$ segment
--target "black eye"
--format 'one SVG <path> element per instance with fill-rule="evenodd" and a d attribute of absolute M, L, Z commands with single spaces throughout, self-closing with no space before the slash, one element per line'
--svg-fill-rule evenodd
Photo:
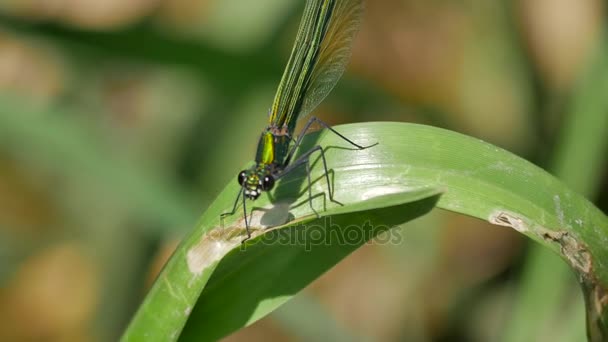
<path fill-rule="evenodd" d="M 271 176 L 265 176 L 263 179 L 262 184 L 262 188 L 264 191 L 268 191 L 272 189 L 274 185 L 275 181 L 273 177 Z"/>
<path fill-rule="evenodd" d="M 246 180 L 247 178 L 247 172 L 245 171 L 241 171 L 239 174 L 237 179 L 240 186 L 241 184 L 241 187 Z"/>

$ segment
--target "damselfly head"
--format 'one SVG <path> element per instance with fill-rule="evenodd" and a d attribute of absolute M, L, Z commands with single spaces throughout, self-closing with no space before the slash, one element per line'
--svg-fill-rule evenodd
<path fill-rule="evenodd" d="M 269 173 L 262 169 L 253 168 L 255 169 L 245 170 L 241 171 L 238 176 L 238 182 L 243 188 L 244 195 L 249 199 L 254 200 L 258 198 L 263 191 L 270 191 L 273 187 L 275 183 L 274 177 Z"/>

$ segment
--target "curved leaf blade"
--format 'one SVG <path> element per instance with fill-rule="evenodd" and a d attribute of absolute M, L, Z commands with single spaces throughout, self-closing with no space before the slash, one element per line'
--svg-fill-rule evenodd
<path fill-rule="evenodd" d="M 605 337 L 608 249 L 608 223 L 605 215 L 584 198 L 570 190 L 547 172 L 508 152 L 479 140 L 439 128 L 403 123 L 367 123 L 335 127 L 342 133 L 362 145 L 380 142 L 378 146 L 364 150 L 349 150 L 344 148 L 344 142 L 332 134 L 325 132 L 307 137 L 308 149 L 317 140 L 325 149 L 335 188 L 335 196 L 344 206 L 324 200 L 324 196 L 315 196 L 314 206 L 322 217 L 315 220 L 307 203 L 308 194 L 301 174 L 287 179 L 276 188 L 274 203 L 265 197 L 257 201 L 260 207 L 253 215 L 258 226 L 272 225 L 288 218 L 284 212 L 298 219 L 272 232 L 286 232 L 292 235 L 302 230 L 302 224 L 318 225 L 329 216 L 343 226 L 368 219 L 381 224 L 383 219 L 393 223 L 404 222 L 425 211 L 441 191 L 438 207 L 476 217 L 500 225 L 511 227 L 532 238 L 560 254 L 577 273 L 586 292 L 590 337 L 596 339 Z M 196 229 L 181 245 L 166 267 L 125 335 L 125 339 L 134 338 L 154 325 L 154 335 L 175 340 L 190 317 L 183 336 L 202 340 L 218 338 L 258 319 L 289 298 L 350 252 L 352 246 L 334 244 L 312 248 L 319 257 L 303 253 L 301 244 L 286 246 L 271 238 L 274 233 L 257 236 L 247 247 L 244 255 L 237 250 L 243 235 L 242 216 L 239 212 L 231 217 L 228 228 L 221 230 L 210 230 L 218 225 L 218 214 L 230 209 L 237 191 L 237 185 L 230 185 L 206 212 Z M 313 161 L 313 194 L 323 194 L 326 188 L 320 163 Z M 405 203 L 413 201 L 424 208 L 410 211 Z M 254 287 L 255 280 L 265 279 L 264 286 Z M 257 291 L 244 292 L 246 285 L 253 286 Z"/>

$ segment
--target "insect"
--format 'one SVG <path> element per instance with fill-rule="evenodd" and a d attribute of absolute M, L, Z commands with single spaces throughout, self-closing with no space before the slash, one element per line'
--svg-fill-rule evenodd
<path fill-rule="evenodd" d="M 317 145 L 292 161 L 295 152 L 305 134 L 310 130 L 314 123 L 318 123 L 358 149 L 368 148 L 353 142 L 314 116 L 305 124 L 299 136 L 294 139 L 294 131 L 298 120 L 306 116 L 327 96 L 343 73 L 351 54 L 351 45 L 359 26 L 362 9 L 362 0 L 307 0 L 294 45 L 270 110 L 267 127 L 263 131 L 259 140 L 254 165 L 238 174 L 238 182 L 241 188 L 233 206 L 232 211 L 222 214 L 222 218 L 235 213 L 241 198 L 247 235 L 243 242 L 251 237 L 246 207 L 247 199 L 255 200 L 265 191 L 271 191 L 277 180 L 301 165 L 305 165 L 308 182 L 309 203 L 313 211 L 318 215 L 312 204 L 312 195 L 309 158 L 313 153 L 319 152 L 322 160 L 330 198 L 334 202 L 323 149 Z"/>

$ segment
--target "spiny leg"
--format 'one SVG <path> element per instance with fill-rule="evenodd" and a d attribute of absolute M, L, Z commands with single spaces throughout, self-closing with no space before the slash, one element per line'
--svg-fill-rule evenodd
<path fill-rule="evenodd" d="M 315 209 L 312 202 L 312 184 L 310 172 L 311 173 L 309 158 L 305 161 L 308 184 L 308 189 L 309 199 L 308 197 L 309 205 L 310 207 L 315 214 L 315 216 L 319 217 L 318 213 Z"/>
<path fill-rule="evenodd" d="M 354 146 L 360 150 L 366 149 L 374 146 L 378 144 L 378 143 L 373 144 L 368 146 L 362 146 L 354 142 L 343 135 L 321 120 L 314 116 L 312 116 L 301 131 L 289 153 L 283 165 L 285 166 L 288 165 L 294 154 L 297 148 L 301 143 L 303 138 L 310 129 L 313 123 L 317 122 L 350 144 Z"/>
<path fill-rule="evenodd" d="M 324 152 L 321 146 L 317 145 L 302 155 L 293 163 L 287 166 L 281 173 L 276 176 L 277 179 L 292 171 L 297 167 L 305 163 L 306 163 L 306 169 L 308 182 L 309 198 L 309 203 L 312 209 L 318 217 L 319 216 L 317 212 L 314 208 L 312 204 L 312 182 L 310 173 L 310 155 L 318 150 L 320 152 L 323 164 L 325 178 L 326 178 L 330 201 L 342 205 L 339 201 L 334 200 L 333 195 L 333 189 L 331 185 L 327 164 Z"/>
<path fill-rule="evenodd" d="M 230 216 L 234 214 L 238 205 L 239 200 L 243 194 L 244 190 L 241 186 L 241 190 L 239 191 L 237 196 L 234 202 L 232 210 L 229 212 L 225 212 L 221 214 L 220 213 L 221 224 L 222 229 L 224 226 L 224 219 L 226 216 Z"/>
<path fill-rule="evenodd" d="M 306 160 L 307 161 L 312 153 L 319 150 L 321 154 L 326 179 L 329 191 L 329 196 L 331 201 L 340 204 L 341 203 L 333 199 L 333 191 L 331 187 L 325 155 L 323 149 L 318 145 L 301 156 L 292 164 L 290 166 L 290 162 L 301 143 L 305 135 L 310 129 L 314 122 L 317 122 L 347 142 L 361 150 L 376 146 L 378 142 L 368 146 L 362 146 L 354 142 L 335 130 L 330 126 L 316 117 L 312 116 L 301 131 L 301 132 L 294 144 L 288 153 L 284 163 L 283 164 L 284 169 L 277 178 L 278 178 L 292 170 Z"/>
<path fill-rule="evenodd" d="M 245 188 L 242 187 L 238 194 L 233 206 L 232 210 L 229 212 L 223 213 L 220 215 L 221 221 L 221 227 L 223 228 L 224 224 L 223 221 L 226 216 L 232 215 L 236 212 L 236 208 L 238 207 L 239 198 L 240 200 L 242 197 L 243 207 L 244 217 L 246 229 L 247 236 L 248 237 L 243 240 L 242 239 L 242 243 L 246 241 L 251 238 L 251 236 L 247 214 L 246 205 L 246 198 L 244 195 Z"/>
<path fill-rule="evenodd" d="M 377 145 L 378 143 L 377 142 L 371 145 L 366 146 L 362 146 L 354 142 L 343 135 L 334 129 L 329 125 L 323 121 L 318 118 L 313 116 L 309 121 L 311 123 L 306 125 L 308 126 L 312 125 L 312 122 L 317 122 L 323 126 L 325 128 L 329 130 L 350 144 L 356 147 L 360 150 L 366 149 Z M 307 132 L 303 130 L 303 134 Z"/>
<path fill-rule="evenodd" d="M 242 240 L 241 243 L 243 243 L 250 239 L 251 237 L 247 212 L 246 205 L 246 198 L 243 194 L 242 198 L 243 206 L 243 211 L 244 215 L 245 225 L 247 236 L 247 237 Z M 243 193 L 245 190 L 244 189 L 243 187 Z"/>

